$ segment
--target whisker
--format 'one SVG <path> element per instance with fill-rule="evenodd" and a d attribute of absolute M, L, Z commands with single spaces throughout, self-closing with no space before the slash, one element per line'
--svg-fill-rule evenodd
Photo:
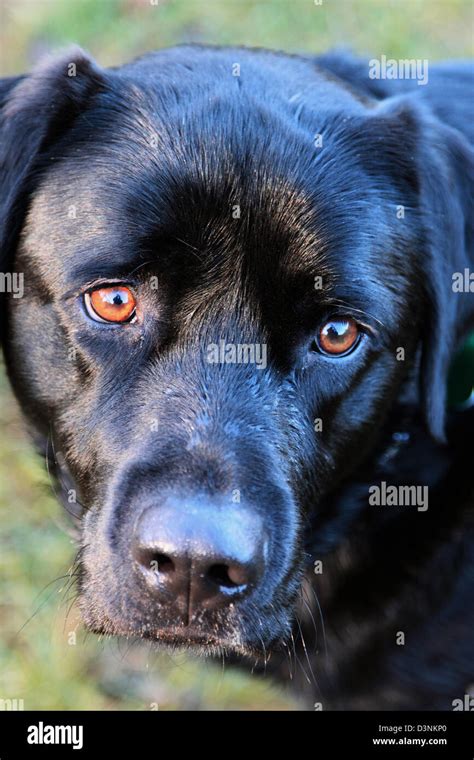
<path fill-rule="evenodd" d="M 304 597 L 305 591 L 304 586 L 300 592 L 301 596 L 301 600 L 305 606 L 310 616 L 315 634 L 315 640 L 313 649 L 316 650 L 318 641 L 318 632 L 317 627 L 310 605 Z"/>
<path fill-rule="evenodd" d="M 296 622 L 298 626 L 300 632 L 302 645 L 311 675 L 313 682 L 318 689 L 320 691 L 318 682 L 314 673 L 308 653 L 303 633 L 300 621 L 297 616 L 295 616 Z"/>

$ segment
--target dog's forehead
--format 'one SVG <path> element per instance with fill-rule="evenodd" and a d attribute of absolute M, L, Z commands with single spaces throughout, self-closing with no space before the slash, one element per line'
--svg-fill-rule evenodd
<path fill-rule="evenodd" d="M 124 276 L 151 257 L 160 263 L 164 240 L 192 265 L 198 261 L 216 276 L 221 260 L 237 269 L 246 253 L 269 281 L 283 270 L 309 281 L 332 268 L 335 279 L 348 258 L 366 256 L 364 246 L 355 243 L 367 226 L 359 215 L 369 207 L 364 197 L 363 176 L 354 168 L 358 159 L 345 153 L 336 167 L 337 145 L 332 145 L 321 159 L 321 147 L 315 140 L 314 132 L 301 124 L 287 101 L 276 100 L 272 107 L 249 91 L 238 96 L 226 86 L 210 87 L 211 99 L 205 87 L 187 108 L 159 89 L 125 77 L 118 89 L 101 95 L 52 151 L 50 164 L 32 201 L 23 237 L 23 249 L 32 260 L 36 271 L 60 293 L 102 276 Z M 345 200 L 352 197 L 352 209 Z"/>
<path fill-rule="evenodd" d="M 261 260 L 282 261 L 286 255 L 307 249 L 315 252 L 323 249 L 323 239 L 312 199 L 302 185 L 266 160 L 239 163 L 239 157 L 210 150 L 206 156 L 183 156 L 175 162 L 175 156 L 157 159 L 151 150 L 134 159 L 127 153 L 128 143 L 125 139 L 114 148 L 96 146 L 90 158 L 68 145 L 70 155 L 52 168 L 44 177 L 32 200 L 22 238 L 23 249 L 33 261 L 38 272 L 67 287 L 66 279 L 72 274 L 72 270 L 102 261 L 127 271 L 142 261 L 144 253 L 159 256 L 165 242 L 168 249 L 175 243 L 177 249 L 186 250 L 190 258 L 215 267 L 220 256 L 236 258 L 251 250 L 257 250 Z"/>

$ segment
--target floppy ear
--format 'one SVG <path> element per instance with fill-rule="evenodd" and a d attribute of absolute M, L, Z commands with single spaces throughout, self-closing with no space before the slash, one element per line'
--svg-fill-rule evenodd
<path fill-rule="evenodd" d="M 423 341 L 421 361 L 421 396 L 428 429 L 437 440 L 444 441 L 444 431 L 447 379 L 450 364 L 455 350 L 470 328 L 474 327 L 474 284 L 470 285 L 469 274 L 474 268 L 474 150 L 465 137 L 456 130 L 444 125 L 430 114 L 423 114 L 419 135 L 418 158 L 418 171 L 420 182 L 420 205 L 425 235 L 427 255 L 423 263 L 431 320 L 427 320 L 427 329 Z M 461 278 L 465 287 L 455 285 Z"/>
<path fill-rule="evenodd" d="M 372 151 L 366 160 L 390 173 L 402 193 L 406 193 L 407 207 L 415 206 L 419 237 L 418 264 L 422 285 L 420 300 L 426 305 L 423 319 L 425 328 L 421 343 L 420 380 L 420 400 L 427 426 L 432 436 L 440 442 L 444 441 L 445 413 L 447 380 L 450 363 L 457 346 L 474 322 L 474 296 L 472 291 L 459 292 L 453 284 L 457 272 L 459 278 L 474 265 L 474 150 L 462 133 L 444 124 L 424 105 L 407 96 L 387 98 L 370 114 L 378 123 L 372 134 L 382 135 L 381 150 Z"/>
<path fill-rule="evenodd" d="M 41 156 L 68 129 L 94 92 L 101 88 L 104 80 L 100 70 L 86 53 L 76 46 L 57 56 L 46 59 L 29 75 L 0 80 L 0 273 L 7 274 L 12 266 L 14 251 L 27 209 L 29 198 L 41 174 L 40 167 Z M 4 325 L 4 294 L 0 293 L 0 340 Z"/>

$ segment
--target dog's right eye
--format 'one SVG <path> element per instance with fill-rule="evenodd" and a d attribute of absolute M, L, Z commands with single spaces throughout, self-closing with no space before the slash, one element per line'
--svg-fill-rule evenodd
<path fill-rule="evenodd" d="M 136 315 L 136 300 L 133 294 L 129 288 L 125 286 L 114 286 L 110 287 L 101 287 L 84 294 L 84 302 L 86 310 L 89 316 L 96 321 L 104 323 L 122 324 L 133 322 Z"/>

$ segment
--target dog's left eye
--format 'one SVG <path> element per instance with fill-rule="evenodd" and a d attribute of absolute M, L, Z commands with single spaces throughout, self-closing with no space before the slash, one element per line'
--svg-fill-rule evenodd
<path fill-rule="evenodd" d="M 315 343 L 315 347 L 320 353 L 330 356 L 344 356 L 352 352 L 360 342 L 361 334 L 359 327 L 355 320 L 351 318 L 334 318 L 325 323 L 319 330 Z"/>
<path fill-rule="evenodd" d="M 86 310 L 89 316 L 96 321 L 106 323 L 122 324 L 134 321 L 136 313 L 136 301 L 134 295 L 128 287 L 124 286 L 113 286 L 111 287 L 100 287 L 85 294 L 84 299 Z"/>

